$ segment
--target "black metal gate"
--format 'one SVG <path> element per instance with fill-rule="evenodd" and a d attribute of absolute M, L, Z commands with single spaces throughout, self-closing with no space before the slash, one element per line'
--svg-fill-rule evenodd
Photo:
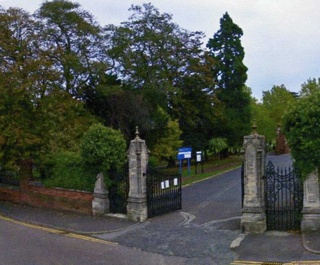
<path fill-rule="evenodd" d="M 241 173 L 241 203 L 243 209 L 244 201 L 244 162 L 242 162 Z"/>
<path fill-rule="evenodd" d="M 126 163 L 126 165 L 121 169 L 115 170 L 111 170 L 109 173 L 109 177 L 111 182 L 108 189 L 109 192 L 110 210 L 111 213 L 119 213 L 126 214 L 127 212 L 127 202 L 129 190 L 129 178 L 128 163 Z"/>
<path fill-rule="evenodd" d="M 284 231 L 293 230 L 300 230 L 301 218 L 302 217 L 301 212 L 303 205 L 303 185 L 301 181 L 298 177 L 297 171 L 294 169 L 279 169 L 275 170 L 275 168 L 271 161 L 269 161 L 266 170 L 266 204 L 267 226 L 267 230 L 280 230 Z"/>
<path fill-rule="evenodd" d="M 147 198 L 148 214 L 148 218 L 149 218 L 180 209 L 182 208 L 181 176 L 178 172 L 175 173 L 161 169 L 151 168 L 149 167 L 147 171 Z"/>

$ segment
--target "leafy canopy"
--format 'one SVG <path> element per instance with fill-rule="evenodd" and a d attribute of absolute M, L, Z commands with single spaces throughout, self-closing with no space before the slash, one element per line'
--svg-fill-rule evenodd
<path fill-rule="evenodd" d="M 104 58 L 103 53 L 103 47 L 100 27 L 89 12 L 82 10 L 79 4 L 65 0 L 45 1 L 37 11 L 35 16 L 37 20 L 39 30 L 38 37 L 41 41 L 41 47 L 46 53 L 47 59 L 53 63 L 53 68 L 58 74 L 56 85 L 80 99 L 83 92 L 87 87 L 91 81 L 96 79 L 96 75 L 101 74 L 107 70 L 107 66 L 103 62 Z"/>
<path fill-rule="evenodd" d="M 315 170 L 320 168 L 320 133 L 319 129 L 320 123 L 320 91 L 316 91 L 308 96 L 303 97 L 296 102 L 285 114 L 283 118 L 283 131 L 286 136 L 288 142 L 291 150 L 291 154 L 294 159 L 294 164 L 302 172 L 302 178 L 306 178 L 308 174 Z"/>
<path fill-rule="evenodd" d="M 267 109 L 269 113 L 268 112 L 269 117 L 273 120 L 274 124 L 275 129 L 277 125 L 281 125 L 282 120 L 282 116 L 285 112 L 285 111 L 288 107 L 296 102 L 296 98 L 289 90 L 285 89 L 287 88 L 283 85 L 279 86 L 273 86 L 271 90 L 269 91 L 263 91 L 263 95 L 262 102 L 263 106 Z"/>

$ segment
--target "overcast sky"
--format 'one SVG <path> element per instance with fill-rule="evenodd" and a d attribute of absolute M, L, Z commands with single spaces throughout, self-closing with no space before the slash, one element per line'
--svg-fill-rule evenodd
<path fill-rule="evenodd" d="M 113 24 L 119 25 L 121 21 L 126 21 L 131 14 L 128 10 L 132 4 L 151 3 L 162 12 L 171 13 L 174 21 L 182 28 L 192 31 L 203 31 L 206 35 L 205 44 L 220 27 L 220 18 L 227 11 L 235 24 L 242 28 L 244 35 L 241 40 L 246 53 L 244 62 L 248 69 L 247 86 L 252 88 L 253 96 L 259 99 L 262 97 L 262 91 L 270 90 L 275 85 L 285 85 L 288 90 L 298 92 L 302 84 L 310 78 L 320 78 L 320 60 L 320 0 L 314 0 L 152 0 L 147 1 L 137 0 L 78 0 L 82 8 L 92 13 L 101 25 Z M 32 13 L 41 6 L 42 0 L 0 0 L 0 5 L 5 8 L 14 7 L 20 7 Z"/>

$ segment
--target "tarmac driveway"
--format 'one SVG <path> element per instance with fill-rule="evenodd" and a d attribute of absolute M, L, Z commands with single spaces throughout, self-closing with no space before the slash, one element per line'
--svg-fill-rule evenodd
<path fill-rule="evenodd" d="M 230 264 L 236 257 L 236 253 L 230 250 L 230 244 L 240 233 L 241 199 L 241 187 L 240 168 L 223 174 L 194 184 L 183 188 L 182 196 L 183 196 L 182 210 L 154 218 L 131 229 L 128 229 L 113 233 L 103 234 L 97 235 L 99 238 L 114 241 L 126 246 L 138 248 L 145 251 L 188 258 L 188 264 Z"/>

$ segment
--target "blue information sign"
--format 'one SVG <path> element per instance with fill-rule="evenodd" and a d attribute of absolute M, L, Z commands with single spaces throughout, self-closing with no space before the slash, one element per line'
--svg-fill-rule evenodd
<path fill-rule="evenodd" d="M 182 163 L 183 159 L 187 159 L 188 163 L 188 172 L 190 175 L 190 160 L 192 156 L 192 148 L 190 147 L 181 147 L 183 148 L 179 148 L 177 158 L 179 160 L 180 170 L 180 175 L 182 172 Z"/>

